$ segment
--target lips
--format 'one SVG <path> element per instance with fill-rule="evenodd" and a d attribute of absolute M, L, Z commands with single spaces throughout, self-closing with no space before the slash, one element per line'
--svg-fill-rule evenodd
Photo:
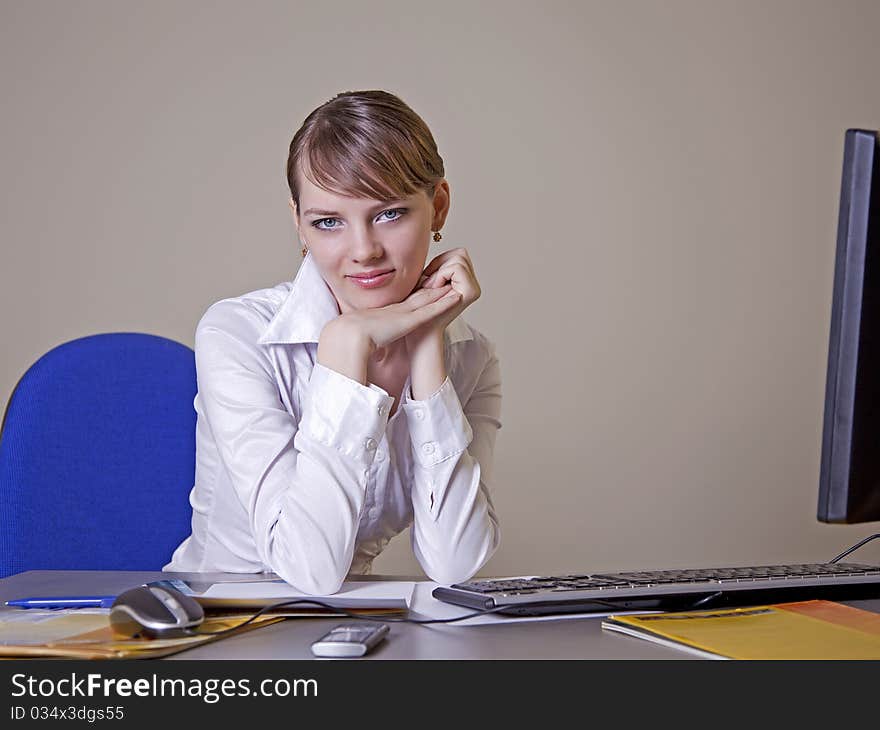
<path fill-rule="evenodd" d="M 349 275 L 350 278 L 363 279 L 371 279 L 383 274 L 393 271 L 393 269 L 378 269 L 353 275 Z"/>
<path fill-rule="evenodd" d="M 358 287 L 365 289 L 377 288 L 385 285 L 392 277 L 394 269 L 382 269 L 355 275 L 348 276 Z"/>

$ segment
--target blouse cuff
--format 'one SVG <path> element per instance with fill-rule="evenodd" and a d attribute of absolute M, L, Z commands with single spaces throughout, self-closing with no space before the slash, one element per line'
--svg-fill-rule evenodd
<path fill-rule="evenodd" d="M 464 451 L 471 442 L 473 434 L 472 429 L 464 413 L 457 393 L 448 375 L 440 388 L 425 400 L 413 400 L 410 386 L 405 390 L 400 407 L 405 411 L 415 457 L 424 468 L 429 468 Z"/>
<path fill-rule="evenodd" d="M 383 437 L 394 398 L 376 384 L 364 385 L 336 371 L 316 362 L 312 371 L 305 397 L 300 428 L 313 439 L 332 447 L 366 465 L 372 464 L 379 443 Z"/>

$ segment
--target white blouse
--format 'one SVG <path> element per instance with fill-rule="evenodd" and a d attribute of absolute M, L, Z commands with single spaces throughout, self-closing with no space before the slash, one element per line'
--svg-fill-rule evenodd
<path fill-rule="evenodd" d="M 314 595 L 334 594 L 348 577 L 370 573 L 372 561 L 395 536 L 411 525 L 411 547 L 429 579 L 446 585 L 470 579 L 496 551 L 501 537 L 491 497 L 493 453 L 501 410 L 501 375 L 493 342 L 458 317 L 445 330 L 447 380 L 427 400 L 413 400 L 408 377 L 398 410 L 389 418 L 395 398 L 374 384 L 364 385 L 316 362 L 317 345 L 323 325 L 340 314 L 335 298 L 308 254 L 293 281 L 220 301 L 209 307 L 196 328 L 195 345 L 198 391 L 193 404 L 197 413 L 195 483 L 191 491 L 192 533 L 175 551 L 164 571 L 273 572 L 299 590 Z"/>

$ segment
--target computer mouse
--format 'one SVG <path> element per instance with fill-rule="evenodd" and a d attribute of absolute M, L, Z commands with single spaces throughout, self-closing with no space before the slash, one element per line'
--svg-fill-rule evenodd
<path fill-rule="evenodd" d="M 204 618 L 204 609 L 194 598 L 172 588 L 153 585 L 143 585 L 125 591 L 119 594 L 111 605 L 110 614 L 110 621 L 113 632 L 118 635 L 131 638 L 141 636 L 153 638 L 171 638 L 189 635 L 200 625 Z"/>

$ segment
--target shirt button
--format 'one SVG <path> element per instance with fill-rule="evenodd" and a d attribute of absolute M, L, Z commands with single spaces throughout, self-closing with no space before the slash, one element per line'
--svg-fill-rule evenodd
<path fill-rule="evenodd" d="M 429 442 L 424 444 L 422 448 L 424 453 L 429 455 L 434 453 L 435 447 L 434 443 Z"/>
<path fill-rule="evenodd" d="M 424 411 L 421 409 L 417 409 L 413 411 L 415 416 L 418 420 L 423 420 L 424 418 Z"/>
<path fill-rule="evenodd" d="M 384 417 L 386 415 L 387 411 L 387 406 L 383 405 L 382 405 L 378 407 L 378 412 L 380 416 L 380 417 Z"/>
<path fill-rule="evenodd" d="M 376 441 L 372 438 L 367 438 L 365 442 L 365 448 L 369 451 L 376 449 L 377 445 Z"/>

